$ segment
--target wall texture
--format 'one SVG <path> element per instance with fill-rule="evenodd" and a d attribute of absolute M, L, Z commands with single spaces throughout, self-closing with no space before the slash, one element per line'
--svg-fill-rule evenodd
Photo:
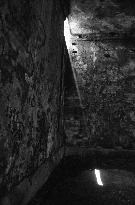
<path fill-rule="evenodd" d="M 64 94 L 63 87 L 64 57 L 64 39 L 63 35 L 64 23 L 64 19 L 67 14 L 68 10 L 65 5 L 64 1 L 46 0 L 37 1 L 39 0 L 17 0 L 9 1 L 0 1 L 0 186 L 2 190 L 10 190 L 25 178 L 32 175 L 38 167 L 39 167 L 63 145 L 63 131 L 62 127 L 63 119 L 63 98 Z"/>
<path fill-rule="evenodd" d="M 74 68 L 76 72 L 77 79 L 87 121 L 87 125 L 89 130 L 89 139 L 88 144 L 93 147 L 100 146 L 106 148 L 117 148 L 115 147 L 130 149 L 135 149 L 135 93 L 134 95 L 135 87 L 135 59 L 134 54 L 135 50 L 135 46 L 133 41 L 129 41 L 123 40 L 114 41 L 108 40 L 110 41 L 100 41 L 94 42 L 80 41 L 76 41 L 76 46 L 77 54 L 72 54 L 72 63 Z M 82 137 L 82 146 L 84 141 Z"/>
<path fill-rule="evenodd" d="M 85 118 L 87 122 L 89 140 L 86 143 L 93 147 L 116 148 L 135 149 L 135 67 L 135 2 L 126 0 L 122 1 L 108 0 L 72 0 L 71 5 L 71 11 L 69 16 L 70 28 L 72 35 L 71 39 L 70 52 L 72 62 L 72 66 L 75 71 L 83 106 L 86 116 Z M 86 139 L 80 137 L 82 142 L 78 142 L 83 146 Z M 74 139 L 72 144 L 76 144 L 78 140 Z"/>

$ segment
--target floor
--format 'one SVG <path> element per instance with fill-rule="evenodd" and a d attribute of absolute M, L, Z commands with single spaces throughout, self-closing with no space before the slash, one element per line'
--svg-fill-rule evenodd
<path fill-rule="evenodd" d="M 127 170 L 125 165 L 124 169 L 116 167 L 104 168 L 99 169 L 93 163 L 88 165 L 87 161 L 87 166 L 79 164 L 77 161 L 69 160 L 62 162 L 60 166 L 54 172 L 46 185 L 38 192 L 36 197 L 32 201 L 29 205 L 56 205 L 54 204 L 64 205 L 109 205 L 107 204 L 114 205 L 135 205 L 135 173 L 134 169 L 129 169 L 127 160 Z"/>

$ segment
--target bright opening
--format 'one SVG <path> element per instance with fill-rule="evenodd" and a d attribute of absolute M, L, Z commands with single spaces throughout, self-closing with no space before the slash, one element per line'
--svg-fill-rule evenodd
<path fill-rule="evenodd" d="M 103 184 L 101 178 L 100 171 L 96 169 L 95 170 L 95 175 L 97 180 L 97 184 L 101 186 L 103 186 Z"/>
<path fill-rule="evenodd" d="M 64 22 L 64 34 L 67 47 L 67 49 L 69 49 L 71 45 L 71 36 L 69 23 L 67 17 L 66 20 Z"/>

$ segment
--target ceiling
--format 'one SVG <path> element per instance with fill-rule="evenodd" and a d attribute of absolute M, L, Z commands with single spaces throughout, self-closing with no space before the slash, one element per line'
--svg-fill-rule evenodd
<path fill-rule="evenodd" d="M 71 12 L 69 18 L 71 33 L 75 35 L 80 34 L 102 34 L 106 33 L 112 35 L 112 37 L 119 35 L 125 34 L 129 36 L 130 35 L 135 35 L 135 1 L 133 0 L 81 0 L 72 0 L 71 3 Z"/>

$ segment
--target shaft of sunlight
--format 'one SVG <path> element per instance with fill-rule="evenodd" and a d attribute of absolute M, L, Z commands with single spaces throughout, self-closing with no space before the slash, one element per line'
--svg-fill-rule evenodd
<path fill-rule="evenodd" d="M 66 20 L 64 22 L 64 32 L 65 40 L 69 55 L 71 66 L 72 64 L 71 52 L 74 50 L 78 52 L 78 51 L 77 47 L 72 45 L 72 39 L 73 37 L 71 33 L 71 27 L 74 28 L 78 25 L 74 22 L 73 21 L 69 23 L 68 18 L 66 18 Z M 75 73 L 75 69 L 72 65 L 72 69 L 74 78 L 77 91 L 79 99 L 80 99 L 80 105 L 83 110 L 83 106 L 80 92 L 78 83 L 77 78 Z M 86 131 L 88 135 L 88 133 L 87 123 L 85 117 L 84 112 L 82 112 L 84 121 L 85 123 Z"/>
<path fill-rule="evenodd" d="M 95 174 L 97 182 L 98 185 L 103 186 L 103 183 L 101 179 L 100 171 L 96 169 L 95 170 Z"/>
<path fill-rule="evenodd" d="M 70 28 L 68 20 L 68 18 L 66 18 L 66 20 L 64 22 L 64 34 L 66 43 L 67 49 L 69 49 L 71 45 L 71 37 Z"/>

